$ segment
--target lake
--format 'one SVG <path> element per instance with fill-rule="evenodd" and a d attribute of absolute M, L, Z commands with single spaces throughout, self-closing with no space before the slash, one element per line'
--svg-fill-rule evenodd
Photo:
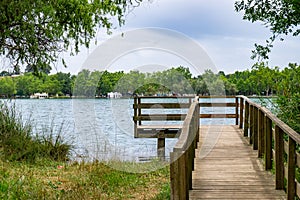
<path fill-rule="evenodd" d="M 157 139 L 145 139 L 133 137 L 133 108 L 132 110 L 133 99 L 16 99 L 11 102 L 21 114 L 24 121 L 30 120 L 33 123 L 35 132 L 39 134 L 48 134 L 52 132 L 55 134 L 61 132 L 65 141 L 71 142 L 74 146 L 74 150 L 72 154 L 73 159 L 83 159 L 92 160 L 96 159 L 101 160 L 123 160 L 138 161 L 142 158 L 149 158 L 157 156 Z M 201 124 L 234 124 L 236 119 L 201 119 Z M 202 108 L 201 113 L 226 113 L 224 112 L 234 113 L 234 108 Z M 178 139 L 166 139 L 166 155 L 170 155 L 168 154 Z M 183 99 L 175 99 L 175 101 L 187 101 Z M 201 101 L 212 101 L 209 99 L 201 99 Z M 233 99 L 227 99 L 227 102 L 235 100 Z M 186 113 L 187 109 L 182 111 Z M 151 99 L 146 100 L 151 102 Z"/>

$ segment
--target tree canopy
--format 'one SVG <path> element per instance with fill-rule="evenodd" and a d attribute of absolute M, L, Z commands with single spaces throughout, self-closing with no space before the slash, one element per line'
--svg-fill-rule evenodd
<path fill-rule="evenodd" d="M 121 26 L 124 22 L 124 14 L 129 8 L 139 4 L 142 0 L 68 0 L 42 0 L 38 1 L 34 0 L 1 0 L 0 5 L 0 55 L 4 56 L 9 59 L 13 67 L 17 69 L 20 65 L 31 66 L 32 70 L 36 73 L 43 71 L 49 71 L 52 63 L 58 61 L 60 53 L 67 50 L 71 51 L 71 54 L 78 53 L 81 45 L 88 47 L 91 41 L 96 35 L 100 28 L 105 28 L 108 34 L 113 27 L 114 22 L 118 22 Z M 61 62 L 65 65 L 63 58 Z"/>
<path fill-rule="evenodd" d="M 244 11 L 243 19 L 248 20 L 252 22 L 259 21 L 263 22 L 266 27 L 269 28 L 272 34 L 268 40 L 266 40 L 266 45 L 255 44 L 256 49 L 252 51 L 253 55 L 252 58 L 265 59 L 269 59 L 268 55 L 273 47 L 273 43 L 276 39 L 276 38 L 280 37 L 280 40 L 283 40 L 282 35 L 289 35 L 298 36 L 300 33 L 299 25 L 300 23 L 300 0 L 242 0 L 235 2 L 235 10 L 239 12 Z"/>
<path fill-rule="evenodd" d="M 59 73 L 50 75 L 44 74 L 39 77 L 34 76 L 32 73 L 26 73 L 22 75 L 10 77 L 10 75 L 0 77 L 3 87 L 0 88 L 0 95 L 7 96 L 17 95 L 18 96 L 28 96 L 37 92 L 47 92 L 51 96 L 57 95 L 66 96 L 77 96 L 86 97 L 105 96 L 110 92 L 119 92 L 125 95 L 139 94 L 148 95 L 184 94 L 213 95 L 233 95 L 237 94 L 250 95 L 282 95 L 290 97 L 299 91 L 299 72 L 300 66 L 296 64 L 291 64 L 282 70 L 278 67 L 272 68 L 268 67 L 264 62 L 255 64 L 251 70 L 237 71 L 232 74 L 225 74 L 223 71 L 216 74 L 210 70 L 206 70 L 203 74 L 193 78 L 188 68 L 181 66 L 171 68 L 167 70 L 148 73 L 144 73 L 137 71 L 131 71 L 126 73 L 122 71 L 113 72 L 105 71 L 90 71 L 85 69 L 81 71 L 76 75 L 72 75 L 69 73 Z M 6 74 L 7 72 L 3 70 L 0 74 Z"/>

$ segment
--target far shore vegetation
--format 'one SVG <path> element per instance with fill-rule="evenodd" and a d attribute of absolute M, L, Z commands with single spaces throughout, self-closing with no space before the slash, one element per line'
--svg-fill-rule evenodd
<path fill-rule="evenodd" d="M 156 95 L 160 96 L 167 95 L 182 95 L 186 94 L 209 95 L 240 95 L 263 96 L 277 96 L 276 105 L 277 115 L 286 123 L 298 132 L 300 132 L 299 118 L 300 114 L 300 96 L 299 92 L 300 74 L 300 67 L 295 63 L 291 63 L 283 69 L 278 67 L 271 68 L 264 62 L 258 62 L 250 70 L 240 71 L 230 74 L 226 74 L 222 71 L 214 73 L 210 70 L 205 70 L 205 72 L 195 77 L 187 67 L 180 66 L 171 68 L 167 70 L 148 73 L 144 73 L 137 71 L 131 71 L 127 73 L 120 71 L 115 72 L 103 71 L 90 71 L 85 69 L 81 71 L 76 75 L 61 72 L 54 74 L 41 73 L 38 77 L 29 71 L 21 75 L 2 71 L 0 74 L 0 97 L 5 98 L 26 98 L 35 93 L 47 93 L 49 97 L 60 98 L 78 97 L 83 98 L 107 97 L 108 92 L 117 92 L 123 95 L 123 97 L 130 97 L 135 94 L 140 95 Z"/>
<path fill-rule="evenodd" d="M 106 71 L 90 71 L 86 69 L 82 70 L 76 75 L 59 72 L 55 74 L 49 74 L 43 73 L 39 76 L 34 75 L 31 71 L 20 74 L 16 74 L 5 71 L 0 72 L 0 97 L 7 98 L 23 97 L 26 98 L 35 93 L 46 93 L 53 97 L 69 97 L 73 96 L 88 97 L 106 97 L 109 92 L 120 92 L 123 96 L 135 94 L 151 95 L 155 95 L 159 94 L 164 95 L 172 93 L 181 94 L 186 94 L 191 93 L 199 95 L 219 94 L 234 95 L 238 94 L 264 96 L 285 94 L 289 93 L 290 88 L 286 87 L 289 81 L 298 81 L 299 65 L 291 63 L 283 69 L 278 68 L 280 67 L 270 68 L 266 63 L 262 62 L 254 65 L 251 70 L 240 71 L 230 74 L 226 74 L 222 71 L 214 73 L 210 70 L 205 70 L 205 72 L 195 77 L 187 67 L 180 66 L 171 68 L 167 70 L 148 73 L 144 73 L 137 71 L 131 71 L 127 73 L 123 71 L 112 72 Z"/>

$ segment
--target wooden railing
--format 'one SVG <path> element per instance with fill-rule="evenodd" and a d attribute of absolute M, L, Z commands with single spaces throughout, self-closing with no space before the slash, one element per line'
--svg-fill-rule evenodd
<path fill-rule="evenodd" d="M 175 110 L 187 109 L 191 106 L 191 102 L 194 97 L 183 97 L 169 96 L 161 97 L 136 96 L 134 99 L 133 110 L 134 108 L 134 114 L 133 118 L 134 124 L 134 137 L 137 138 L 149 138 L 149 137 L 153 138 L 158 137 L 158 133 L 155 131 L 151 133 L 151 131 L 143 131 L 144 126 L 144 122 L 151 121 L 151 122 L 160 121 L 184 121 L 186 114 L 182 114 L 181 112 L 164 113 L 170 110 Z M 169 138 L 173 138 L 177 134 L 172 134 L 172 131 L 167 130 L 164 137 Z M 163 112 L 155 114 L 143 113 L 147 110 L 159 110 Z M 177 100 L 180 99 L 187 99 L 186 102 L 169 102 L 173 99 Z M 150 103 L 148 102 L 144 102 L 144 100 L 149 100 L 149 99 L 154 100 Z M 163 98 L 164 102 L 160 102 L 157 100 L 162 100 Z M 151 130 L 151 126 L 149 126 L 148 130 Z M 171 134 L 167 134 L 170 132 Z M 176 131 L 174 133 L 178 132 Z"/>
<path fill-rule="evenodd" d="M 164 114 L 166 113 L 150 114 L 144 113 L 145 110 L 162 110 L 164 111 L 177 109 L 178 110 L 183 109 L 187 109 L 191 106 L 191 102 L 194 97 L 181 97 L 173 96 L 159 97 L 136 96 L 134 99 L 133 110 L 134 108 L 134 114 L 133 118 L 134 124 L 134 138 L 157 138 L 159 134 L 155 129 L 154 131 L 155 126 L 144 126 L 144 122 L 149 121 L 184 121 L 186 117 L 186 114 L 178 113 L 172 113 Z M 235 99 L 235 102 L 200 102 L 199 104 L 200 108 L 209 107 L 235 107 L 235 113 L 212 113 L 214 114 L 202 113 L 200 110 L 199 118 L 236 118 L 236 125 L 238 124 L 238 120 L 239 116 L 238 109 L 239 108 L 238 99 L 234 96 L 199 96 L 199 99 Z M 176 126 L 169 126 L 171 128 L 165 130 L 163 137 L 168 138 L 172 138 L 177 135 L 173 133 L 177 133 Z M 171 99 L 188 99 L 188 101 L 184 103 L 183 102 L 177 103 L 167 102 Z M 142 102 L 148 99 L 153 99 L 154 101 L 150 103 L 148 102 Z M 158 102 L 157 99 L 164 99 L 164 102 Z M 163 127 L 163 124 L 161 128 L 167 128 L 167 126 Z"/>
<path fill-rule="evenodd" d="M 192 173 L 194 162 L 195 151 L 199 137 L 199 118 L 231 118 L 235 119 L 235 124 L 238 124 L 239 115 L 238 108 L 239 108 L 238 99 L 234 96 L 211 96 L 189 97 L 139 97 L 135 97 L 133 106 L 134 112 L 133 121 L 134 119 L 134 136 L 137 138 L 158 138 L 157 147 L 158 157 L 162 158 L 166 152 L 164 151 L 165 145 L 165 138 L 179 137 L 178 141 L 174 147 L 173 152 L 170 153 L 170 167 L 171 189 L 171 199 L 188 199 L 189 189 L 192 189 Z M 209 114 L 201 111 L 205 107 L 232 107 L 234 111 L 230 113 L 213 113 Z M 183 121 L 184 119 L 183 125 L 177 126 L 172 126 L 162 123 L 161 125 L 151 126 L 144 125 L 144 122 L 149 121 Z M 186 109 L 189 108 L 188 113 L 184 114 L 180 113 L 165 114 L 161 112 L 157 114 L 147 114 L 146 110 L 165 110 L 164 111 L 175 109 Z M 223 99 L 221 100 L 228 99 L 235 99 L 235 101 L 226 102 L 199 102 L 199 99 Z M 168 99 L 173 99 L 180 98 L 189 99 L 182 103 L 175 103 L 168 102 Z M 152 103 L 144 102 L 144 100 L 152 98 Z M 159 102 L 158 99 L 164 99 L 164 102 Z"/>
<path fill-rule="evenodd" d="M 300 197 L 300 185 L 296 179 L 296 171 L 299 171 L 300 163 L 300 156 L 296 149 L 296 148 L 300 143 L 300 135 L 279 119 L 266 108 L 258 104 L 253 102 L 244 96 L 238 96 L 240 103 L 240 120 L 239 126 L 244 129 L 244 136 L 249 138 L 249 143 L 253 145 L 253 149 L 258 151 L 258 157 L 264 158 L 264 166 L 265 170 L 275 169 L 275 184 L 276 189 L 281 190 L 285 189 L 287 193 L 287 199 L 292 200 L 297 196 Z"/>
<path fill-rule="evenodd" d="M 161 97 L 144 97 L 136 96 L 134 99 L 133 110 L 134 108 L 134 114 L 133 118 L 134 124 L 134 138 L 157 138 L 157 157 L 165 160 L 165 138 L 172 138 L 177 137 L 181 133 L 182 127 L 182 122 L 186 118 L 186 114 L 182 114 L 182 109 L 186 109 L 186 113 L 194 97 L 177 97 L 173 96 Z M 154 122 L 160 121 L 164 121 L 160 124 L 156 125 L 146 124 L 144 123 L 149 121 Z M 179 122 L 175 124 L 166 124 L 165 121 L 177 121 Z M 156 114 L 147 113 L 147 111 L 154 111 L 154 109 Z M 150 101 L 151 98 L 151 103 L 149 103 Z"/>
<path fill-rule="evenodd" d="M 235 119 L 235 123 L 237 126 L 239 117 L 238 108 L 239 110 L 238 98 L 234 96 L 199 96 L 199 99 L 226 99 L 232 99 L 236 101 L 228 102 L 200 102 L 200 112 L 199 118 L 230 118 Z M 203 107 L 220 107 L 227 108 L 231 107 L 235 108 L 235 109 L 234 113 L 212 113 L 214 114 L 203 113 L 201 112 L 201 108 L 205 108 Z"/>
<path fill-rule="evenodd" d="M 198 100 L 196 97 L 193 103 L 192 103 L 184 121 L 181 134 L 180 135 L 178 141 L 175 145 L 172 152 L 170 154 L 170 168 L 171 190 L 171 199 L 188 199 L 189 194 L 189 190 L 192 189 L 192 173 L 194 166 L 195 149 L 197 148 L 197 144 L 199 137 L 199 105 Z"/>

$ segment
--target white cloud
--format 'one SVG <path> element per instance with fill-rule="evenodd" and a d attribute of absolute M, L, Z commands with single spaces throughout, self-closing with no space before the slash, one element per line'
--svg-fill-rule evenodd
<path fill-rule="evenodd" d="M 234 4 L 235 0 L 192 0 L 188 1 L 180 0 L 155 0 L 150 3 L 146 1 L 138 7 L 126 17 L 126 25 L 114 31 L 116 35 L 120 32 L 125 32 L 134 28 L 155 27 L 166 28 L 181 32 L 197 41 L 206 51 L 213 61 L 218 69 L 230 73 L 236 70 L 244 70 L 251 67 L 256 62 L 250 59 L 251 52 L 254 48 L 254 43 L 264 44 L 264 42 L 270 35 L 269 30 L 259 23 L 252 23 L 242 20 L 242 14 L 234 12 Z M 300 43 L 299 38 L 288 37 L 284 42 L 276 42 L 272 51 L 269 62 L 271 66 L 279 66 L 284 67 L 290 62 L 300 62 L 300 58 L 298 54 Z M 67 62 L 71 66 L 66 69 L 62 71 L 70 71 L 76 74 L 80 69 L 83 62 L 92 52 L 95 48 L 95 45 L 88 51 L 84 50 L 78 56 L 70 57 L 66 56 Z M 122 66 L 131 64 L 138 65 L 135 61 L 137 57 L 142 58 L 137 56 L 130 55 L 119 60 L 114 64 Z M 174 61 L 183 64 L 179 60 L 173 59 L 173 62 L 166 62 L 172 58 L 165 56 L 164 62 L 174 66 Z M 110 38 L 113 36 L 106 36 L 105 32 L 98 35 L 103 39 Z M 149 64 L 146 54 L 143 54 L 145 65 Z M 139 65 L 144 65 L 140 61 Z"/>

